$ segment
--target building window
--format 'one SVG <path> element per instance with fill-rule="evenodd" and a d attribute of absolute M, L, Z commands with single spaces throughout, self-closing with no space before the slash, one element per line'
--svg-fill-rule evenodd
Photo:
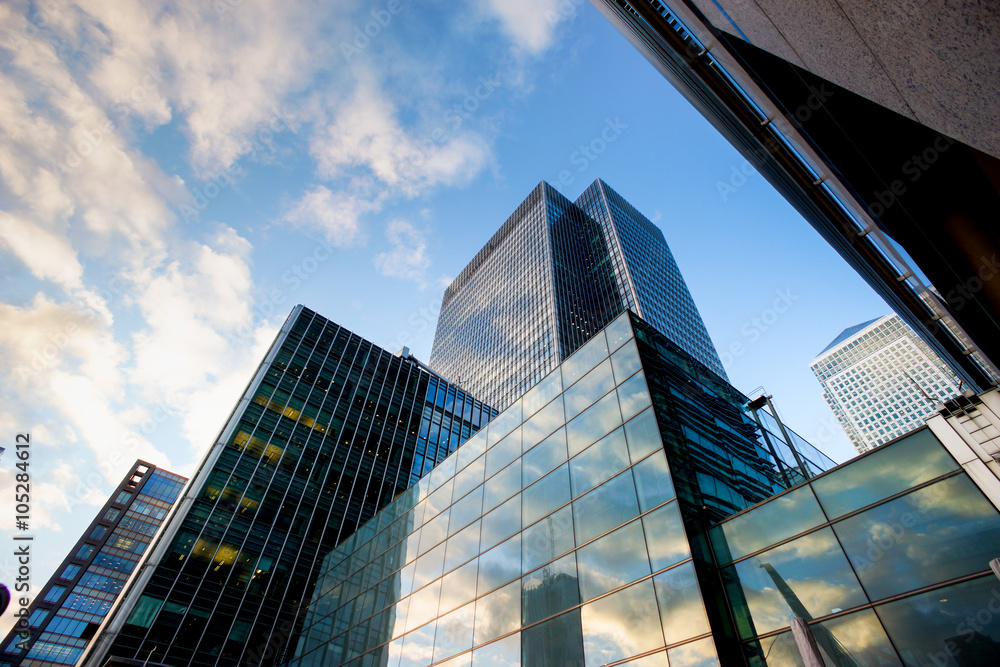
<path fill-rule="evenodd" d="M 68 580 L 72 580 L 79 572 L 81 568 L 79 565 L 69 564 L 64 570 L 60 576 L 61 579 Z"/>
<path fill-rule="evenodd" d="M 123 490 L 118 495 L 115 500 L 116 503 L 123 504 L 128 504 L 132 497 L 130 492 Z"/>
<path fill-rule="evenodd" d="M 97 525 L 90 534 L 89 537 L 95 539 L 102 539 L 106 535 L 107 531 L 107 527 L 102 525 Z"/>
<path fill-rule="evenodd" d="M 103 518 L 109 521 L 115 521 L 120 515 L 120 510 L 114 508 L 110 508 L 105 514 Z"/>
<path fill-rule="evenodd" d="M 44 601 L 49 602 L 57 602 L 60 598 L 67 588 L 60 586 L 52 586 L 46 594 L 43 599 Z"/>
<path fill-rule="evenodd" d="M 30 627 L 39 627 L 43 623 L 50 613 L 50 611 L 45 609 L 35 609 L 30 616 L 28 622 Z"/>
<path fill-rule="evenodd" d="M 75 555 L 75 557 L 83 559 L 89 559 L 93 554 L 95 550 L 95 546 L 88 544 L 84 544 L 78 551 Z"/>

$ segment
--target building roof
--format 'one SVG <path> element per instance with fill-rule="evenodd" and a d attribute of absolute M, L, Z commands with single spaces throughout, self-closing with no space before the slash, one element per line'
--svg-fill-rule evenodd
<path fill-rule="evenodd" d="M 819 357 L 831 349 L 882 318 L 878 317 L 866 322 L 849 327 L 844 330 L 820 352 L 815 356 Z"/>

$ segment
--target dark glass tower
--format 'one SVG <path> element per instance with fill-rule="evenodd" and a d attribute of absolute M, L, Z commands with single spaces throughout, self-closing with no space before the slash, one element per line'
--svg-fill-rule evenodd
<path fill-rule="evenodd" d="M 665 240 L 659 229 L 602 181 L 595 181 L 574 204 L 542 181 L 445 291 L 430 362 L 433 368 L 497 408 L 508 405 L 623 311 L 629 308 L 666 333 L 713 371 L 725 378 L 724 369 Z"/>
<path fill-rule="evenodd" d="M 15 626 L 3 641 L 0 663 L 10 666 L 36 667 L 74 664 L 92 638 L 156 534 L 181 491 L 187 479 L 140 460 L 134 464 L 77 542 L 29 608 L 29 615 Z"/>
<path fill-rule="evenodd" d="M 295 307 L 180 502 L 179 507 L 104 626 L 84 663 L 101 666 L 111 656 L 174 665 L 271 665 L 280 661 L 300 625 L 299 610 L 315 586 L 318 564 L 329 551 L 488 421 L 495 412 L 434 375 L 414 358 L 394 355 L 301 306 Z"/>

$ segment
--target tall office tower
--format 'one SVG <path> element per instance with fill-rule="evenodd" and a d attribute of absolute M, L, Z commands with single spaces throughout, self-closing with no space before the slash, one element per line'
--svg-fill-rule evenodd
<path fill-rule="evenodd" d="M 430 372 L 414 358 L 395 356 L 300 305 L 291 313 L 165 527 L 118 605 L 114 608 L 81 663 L 101 667 L 110 656 L 178 666 L 271 665 L 281 661 L 287 642 L 295 637 L 300 624 L 299 607 L 309 597 L 318 575 L 318 564 L 330 550 L 488 421 L 495 412 Z"/>
<path fill-rule="evenodd" d="M 986 665 L 1000 662 L 1000 625 L 984 612 L 998 593 L 988 562 L 1000 537 L 1000 492 L 983 477 L 958 465 L 949 450 L 967 461 L 972 450 L 960 441 L 945 446 L 928 427 L 837 468 L 799 438 L 780 439 L 787 431 L 713 373 L 639 319 L 624 313 L 510 406 L 469 441 L 326 557 L 290 667 L 518 667 L 565 666 L 775 667 L 787 665 Z M 996 420 L 973 414 L 959 420 L 991 424 L 982 451 L 996 450 Z M 980 411 L 1000 414 L 995 393 L 978 405 Z M 947 441 L 949 428 L 969 428 L 950 420 L 936 425 Z M 755 425 L 776 424 L 770 436 Z M 992 504 L 977 486 L 981 482 L 992 494 Z M 807 472 L 789 483 L 786 472 Z"/>
<path fill-rule="evenodd" d="M 937 407 L 960 393 L 958 378 L 897 315 L 880 317 L 845 329 L 811 362 L 810 367 L 823 387 L 823 396 L 857 450 L 862 453 L 923 426 L 923 418 L 933 414 Z"/>
<path fill-rule="evenodd" d="M 67 556 L 30 606 L 28 616 L 14 627 L 3 641 L 0 663 L 11 667 L 36 667 L 74 664 L 92 638 L 157 532 L 181 491 L 187 479 L 140 460 L 135 463 Z"/>
<path fill-rule="evenodd" d="M 597 180 L 573 203 L 542 181 L 445 291 L 429 365 L 471 393 L 500 408 L 508 405 L 626 308 L 635 311 L 723 378 L 726 373 L 661 231 L 602 181 Z"/>
<path fill-rule="evenodd" d="M 729 0 L 590 0 L 639 51 L 741 152 L 969 386 L 983 390 L 1000 378 L 1000 233 L 995 214 L 1000 208 L 1000 134 L 994 120 L 1000 113 L 1000 66 L 994 56 L 1000 49 L 1000 14 L 995 3 L 952 3 L 936 0 L 906 3 L 831 3 L 815 0 L 758 3 Z M 716 185 L 724 196 L 733 190 L 722 173 Z"/>

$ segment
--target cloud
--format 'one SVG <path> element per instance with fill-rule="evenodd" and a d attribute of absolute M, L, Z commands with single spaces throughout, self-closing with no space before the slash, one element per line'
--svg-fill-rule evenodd
<path fill-rule="evenodd" d="M 305 192 L 283 215 L 283 221 L 302 228 L 311 229 L 321 232 L 329 243 L 337 246 L 347 247 L 361 243 L 363 239 L 359 219 L 364 214 L 381 208 L 381 197 L 377 196 L 371 199 L 344 191 L 335 192 L 322 185 L 316 185 Z"/>
<path fill-rule="evenodd" d="M 532 54 L 539 54 L 551 45 L 554 35 L 555 25 L 561 20 L 560 7 L 560 0 L 488 0 L 486 7 L 500 22 L 504 30 L 519 47 Z M 563 4 L 573 0 L 562 0 Z"/>
<path fill-rule="evenodd" d="M 426 271 L 432 263 L 426 252 L 426 234 L 405 220 L 392 220 L 386 228 L 386 237 L 390 244 L 390 250 L 376 254 L 374 261 L 376 268 L 385 276 L 414 281 L 422 286 L 426 286 L 425 279 Z"/>

